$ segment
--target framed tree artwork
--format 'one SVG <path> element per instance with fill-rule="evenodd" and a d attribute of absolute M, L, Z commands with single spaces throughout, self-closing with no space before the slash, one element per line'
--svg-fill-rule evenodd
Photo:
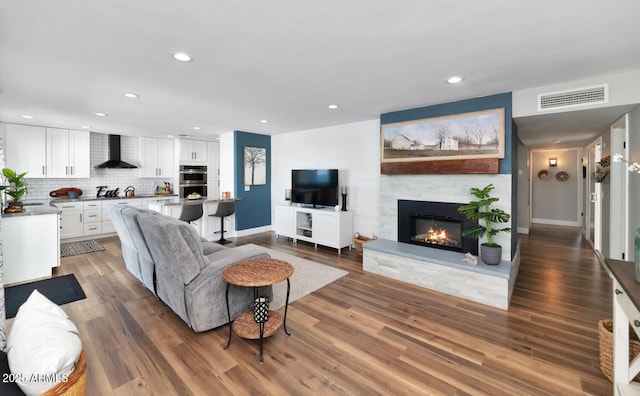
<path fill-rule="evenodd" d="M 380 151 L 381 155 L 381 170 L 383 174 L 410 173 L 497 173 L 498 160 L 505 157 L 505 108 L 492 109 L 381 125 Z"/>
<path fill-rule="evenodd" d="M 266 169 L 267 159 L 266 148 L 244 146 L 244 185 L 250 186 L 251 185 L 266 185 Z"/>

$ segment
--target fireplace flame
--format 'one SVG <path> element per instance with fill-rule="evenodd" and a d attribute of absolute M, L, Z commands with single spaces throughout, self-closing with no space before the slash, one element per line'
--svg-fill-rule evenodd
<path fill-rule="evenodd" d="M 442 243 L 442 242 L 447 240 L 448 238 L 446 231 L 446 230 L 441 228 L 437 230 L 437 231 L 432 228 L 429 228 L 427 232 L 427 237 L 425 241 L 431 243 Z"/>

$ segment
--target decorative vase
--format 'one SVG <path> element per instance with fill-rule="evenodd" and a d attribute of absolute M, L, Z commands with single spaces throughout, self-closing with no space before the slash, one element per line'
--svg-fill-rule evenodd
<path fill-rule="evenodd" d="M 635 238 L 635 281 L 640 284 L 640 227 L 637 231 L 636 229 Z"/>
<path fill-rule="evenodd" d="M 481 258 L 485 264 L 490 265 L 496 265 L 500 264 L 502 253 L 502 246 L 489 246 L 481 243 L 481 249 L 480 254 Z"/>
<path fill-rule="evenodd" d="M 8 204 L 7 208 L 4 209 L 4 213 L 19 213 L 23 211 L 23 202 L 21 201 L 9 201 Z"/>

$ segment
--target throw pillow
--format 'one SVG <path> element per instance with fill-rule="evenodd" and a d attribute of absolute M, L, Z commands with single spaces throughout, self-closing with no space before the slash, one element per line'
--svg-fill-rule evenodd
<path fill-rule="evenodd" d="M 76 327 L 61 308 L 41 294 L 38 290 L 34 290 L 28 299 L 19 309 L 13 323 L 7 342 L 7 352 L 10 369 L 18 385 L 26 395 L 40 395 L 66 379 L 73 370 L 82 349 L 81 341 Z"/>

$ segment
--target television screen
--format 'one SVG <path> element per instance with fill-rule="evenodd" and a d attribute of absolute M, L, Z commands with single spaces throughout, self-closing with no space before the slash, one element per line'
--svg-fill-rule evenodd
<path fill-rule="evenodd" d="M 338 203 L 338 169 L 304 169 L 302 170 L 292 170 L 292 202 L 316 206 L 336 206 Z"/>

